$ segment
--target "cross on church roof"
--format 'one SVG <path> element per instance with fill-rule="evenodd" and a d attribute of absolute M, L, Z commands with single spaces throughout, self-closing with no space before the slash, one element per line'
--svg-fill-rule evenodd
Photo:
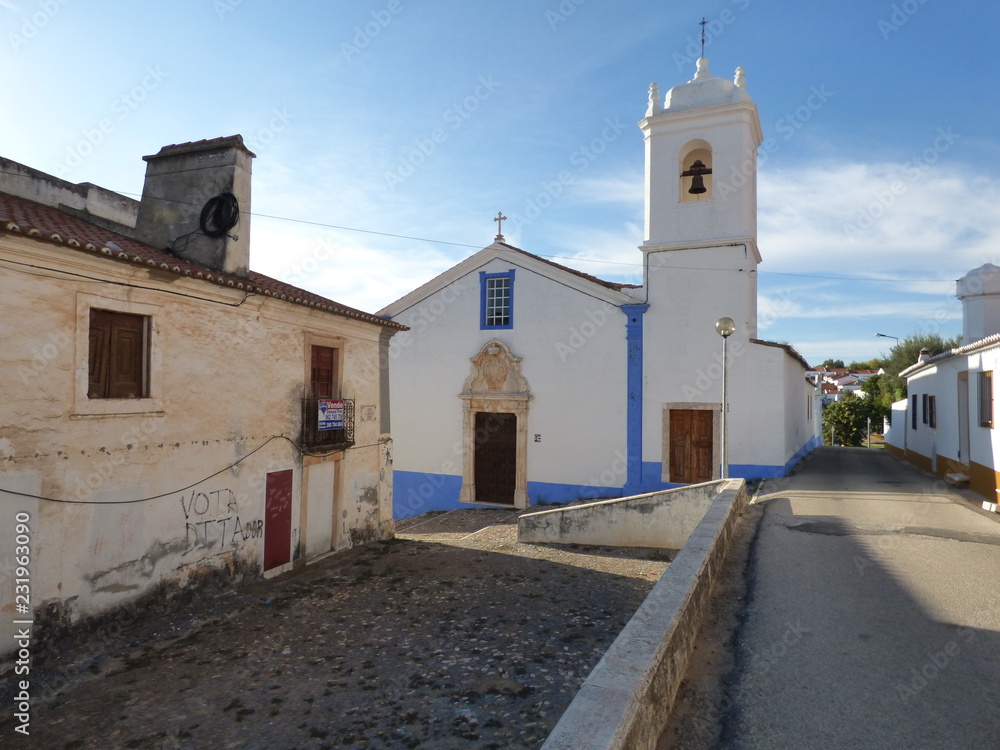
<path fill-rule="evenodd" d="M 702 21 L 698 24 L 702 27 L 701 32 L 701 57 L 704 57 L 705 39 L 705 28 L 707 24 L 707 20 L 703 17 Z"/>
<path fill-rule="evenodd" d="M 503 212 L 498 212 L 497 216 L 492 219 L 498 223 L 498 232 L 496 236 L 495 241 L 500 242 L 504 242 L 505 240 L 502 234 L 502 222 L 508 218 L 501 213 Z"/>

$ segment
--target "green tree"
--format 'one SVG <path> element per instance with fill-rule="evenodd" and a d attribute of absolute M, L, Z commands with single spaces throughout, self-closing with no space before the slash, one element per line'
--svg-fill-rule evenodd
<path fill-rule="evenodd" d="M 847 365 L 848 369 L 853 370 L 879 370 L 883 365 L 883 360 L 879 358 L 875 358 L 867 361 L 854 361 Z"/>
<path fill-rule="evenodd" d="M 823 441 L 825 445 L 861 446 L 866 435 L 867 421 L 870 414 L 864 399 L 859 398 L 852 393 L 847 392 L 836 401 L 826 406 L 823 410 Z"/>
<path fill-rule="evenodd" d="M 843 368 L 845 367 L 843 359 L 826 359 L 822 364 L 823 367 L 830 368 Z"/>
<path fill-rule="evenodd" d="M 872 432 L 881 432 L 884 419 L 891 419 L 891 407 L 894 400 L 893 394 L 885 383 L 886 376 L 877 374 L 872 376 L 862 384 L 861 390 L 864 394 L 863 399 L 867 416 L 871 418 Z"/>

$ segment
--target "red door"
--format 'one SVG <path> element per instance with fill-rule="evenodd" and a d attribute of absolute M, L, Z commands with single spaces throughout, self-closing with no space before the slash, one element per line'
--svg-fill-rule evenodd
<path fill-rule="evenodd" d="M 291 533 L 293 469 L 268 473 L 266 478 L 265 499 L 264 550 L 264 560 L 263 569 L 266 571 L 291 561 Z"/>

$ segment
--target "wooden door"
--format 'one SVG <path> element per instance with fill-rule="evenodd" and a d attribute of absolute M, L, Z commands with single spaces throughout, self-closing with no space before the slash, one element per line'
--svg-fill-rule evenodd
<path fill-rule="evenodd" d="M 475 500 L 479 502 L 508 505 L 513 505 L 516 479 L 516 440 L 517 418 L 515 414 L 477 412 L 475 416 L 475 435 L 474 464 Z"/>
<path fill-rule="evenodd" d="M 268 473 L 266 477 L 265 500 L 264 548 L 263 570 L 267 571 L 291 561 L 291 534 L 293 469 Z"/>
<path fill-rule="evenodd" d="M 713 473 L 713 410 L 680 410 L 670 409 L 670 478 L 672 482 L 685 483 L 697 483 L 711 481 Z"/>

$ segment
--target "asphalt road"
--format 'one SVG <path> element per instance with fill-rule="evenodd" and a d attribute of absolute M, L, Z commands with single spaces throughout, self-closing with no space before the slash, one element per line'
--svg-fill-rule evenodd
<path fill-rule="evenodd" d="M 768 481 L 759 500 L 764 509 L 747 564 L 747 600 L 739 616 L 733 672 L 725 693 L 721 747 L 728 750 L 837 748 L 930 749 L 1000 748 L 1000 517 L 981 511 L 943 483 L 878 450 L 824 447 L 815 452 L 792 477 Z"/>

